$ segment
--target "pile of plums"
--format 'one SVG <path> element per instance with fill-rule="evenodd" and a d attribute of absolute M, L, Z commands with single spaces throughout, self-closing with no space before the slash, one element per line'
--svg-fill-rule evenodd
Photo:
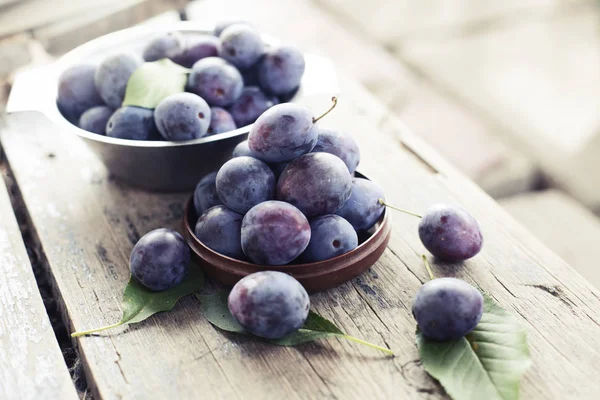
<path fill-rule="evenodd" d="M 294 261 L 313 262 L 324 260 L 349 252 L 358 246 L 358 232 L 367 231 L 375 225 L 385 208 L 377 200 L 383 197 L 383 191 L 373 181 L 353 176 L 360 159 L 359 147 L 350 135 L 335 130 L 322 128 L 306 107 L 291 103 L 282 103 L 269 109 L 258 118 L 251 129 L 247 141 L 242 142 L 234 149 L 233 157 L 216 172 L 208 175 L 199 182 L 194 194 L 194 204 L 199 217 L 194 230 L 198 239 L 208 247 L 226 256 L 263 265 L 284 265 Z"/>
<path fill-rule="evenodd" d="M 60 79 L 57 103 L 65 118 L 88 131 L 124 139 L 182 141 L 232 130 L 253 123 L 247 140 L 236 147 L 230 160 L 217 171 L 206 176 L 198 183 L 193 197 L 197 220 L 194 233 L 204 245 L 225 256 L 266 266 L 278 266 L 296 262 L 309 263 L 330 259 L 356 249 L 361 235 L 371 233 L 385 209 L 384 191 L 374 182 L 354 175 L 360 160 L 359 148 L 351 135 L 323 127 L 317 122 L 331 110 L 316 118 L 305 106 L 287 102 L 297 90 L 305 68 L 303 55 L 295 48 L 287 46 L 267 48 L 254 26 L 244 22 L 218 25 L 214 35 L 185 35 L 174 32 L 155 38 L 145 48 L 142 55 L 145 63 L 167 58 L 191 70 L 185 92 L 174 94 L 163 99 L 154 110 L 122 105 L 129 78 L 142 62 L 136 55 L 127 53 L 112 55 L 97 66 L 77 65 L 65 71 Z M 264 338 L 278 339 L 302 327 L 309 313 L 310 300 L 302 285 L 292 277 L 283 273 L 266 270 L 247 276 L 235 285 L 228 298 L 229 311 L 247 331 Z M 484 302 L 481 293 L 466 282 L 451 277 L 430 280 L 419 289 L 413 303 L 412 312 L 423 335 L 436 340 L 452 340 L 460 338 L 475 328 L 482 315 Z M 154 291 L 166 290 L 180 283 L 189 267 L 190 251 L 182 236 L 171 230 L 157 229 L 143 236 L 133 249 L 130 260 L 131 273 L 143 284 Z M 462 207 L 441 204 L 434 206 L 423 215 L 417 232 L 425 247 L 440 260 L 455 262 L 473 257 L 481 250 L 483 239 L 477 221 Z"/>
<path fill-rule="evenodd" d="M 297 91 L 306 67 L 303 55 L 296 47 L 286 45 L 269 47 L 262 40 L 259 32 L 249 22 L 218 24 L 213 35 L 192 33 L 170 32 L 156 37 L 147 44 L 141 55 L 130 52 L 115 53 L 104 60 L 98 65 L 84 64 L 75 65 L 64 71 L 59 79 L 57 105 L 64 117 L 72 123 L 87 131 L 116 138 L 135 140 L 155 140 L 178 141 L 190 140 L 229 131 L 253 123 L 259 115 L 276 104 L 290 99 Z M 145 62 L 153 62 L 166 58 L 190 70 L 185 92 L 177 93 L 164 98 L 155 109 L 132 106 L 122 106 L 128 82 L 135 70 Z"/>

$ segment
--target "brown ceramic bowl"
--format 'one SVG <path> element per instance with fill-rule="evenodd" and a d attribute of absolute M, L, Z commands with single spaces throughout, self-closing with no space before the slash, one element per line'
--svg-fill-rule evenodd
<path fill-rule="evenodd" d="M 337 257 L 319 262 L 278 266 L 266 266 L 238 260 L 225 256 L 210 249 L 197 239 L 194 233 L 195 225 L 198 217 L 194 208 L 192 198 L 187 202 L 184 215 L 184 231 L 186 239 L 192 251 L 192 256 L 195 262 L 210 276 L 225 285 L 233 285 L 242 278 L 252 273 L 265 270 L 274 270 L 287 273 L 295 278 L 310 292 L 317 292 L 335 287 L 354 278 L 373 265 L 383 253 L 389 241 L 391 233 L 391 223 L 385 211 L 372 230 L 372 234 L 366 238 L 359 236 L 359 245 L 356 249 Z"/>

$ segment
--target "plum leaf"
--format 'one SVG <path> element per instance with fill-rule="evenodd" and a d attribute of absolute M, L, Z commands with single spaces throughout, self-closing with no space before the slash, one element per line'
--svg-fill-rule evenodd
<path fill-rule="evenodd" d="M 117 327 L 125 324 L 138 323 L 159 312 L 170 311 L 180 299 L 192 293 L 199 291 L 204 285 L 204 275 L 200 268 L 192 263 L 184 280 L 178 285 L 170 289 L 160 292 L 154 292 L 144 286 L 132 276 L 124 290 L 122 302 L 122 317 L 120 321 L 114 324 L 99 328 L 72 333 L 71 336 L 74 337 L 86 335 Z"/>
<path fill-rule="evenodd" d="M 310 311 L 306 321 L 302 328 L 295 332 L 275 340 L 259 339 L 276 345 L 289 347 L 322 339 L 332 337 L 339 337 L 365 345 L 379 350 L 393 356 L 393 351 L 362 340 L 346 334 L 338 328 L 335 324 L 314 312 Z M 249 332 L 246 331 L 230 313 L 227 304 L 228 292 L 223 291 L 219 291 L 209 295 L 195 295 L 201 302 L 204 315 L 211 324 L 220 329 L 228 332 L 252 336 Z"/>
<path fill-rule="evenodd" d="M 122 106 L 134 106 L 153 109 L 167 96 L 177 93 L 184 92 L 189 70 L 165 58 L 154 62 L 146 62 L 136 69 L 129 79 L 126 90 Z"/>
<path fill-rule="evenodd" d="M 520 378 L 531 364 L 531 360 L 524 330 L 518 322 L 488 296 L 484 294 L 484 310 L 481 320 L 474 330 L 459 340 L 440 342 L 426 338 L 421 332 L 417 332 L 417 342 L 423 367 L 430 375 L 439 381 L 449 395 L 455 400 L 485 399 L 490 400 L 511 400 L 518 399 Z"/>

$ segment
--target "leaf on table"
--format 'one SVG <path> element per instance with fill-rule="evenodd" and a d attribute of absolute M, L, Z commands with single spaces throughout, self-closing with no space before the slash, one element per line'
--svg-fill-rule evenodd
<path fill-rule="evenodd" d="M 340 337 L 345 337 L 346 335 L 334 324 L 316 313 L 310 310 L 307 319 L 301 329 L 278 340 L 270 340 L 272 343 L 283 346 L 291 346 L 314 341 L 318 339 L 326 338 L 335 336 Z"/>
<path fill-rule="evenodd" d="M 177 286 L 162 292 L 154 292 L 144 286 L 132 277 L 125 289 L 122 302 L 123 314 L 122 323 L 136 323 L 144 320 L 156 313 L 171 310 L 180 299 L 192 293 L 199 291 L 204 286 L 204 275 L 199 267 L 191 263 L 188 273 L 182 282 Z"/>
<path fill-rule="evenodd" d="M 329 337 L 341 337 L 367 346 L 372 347 L 392 355 L 394 353 L 390 350 L 364 341 L 345 334 L 333 323 L 310 310 L 307 319 L 301 329 L 282 338 L 274 340 L 259 338 L 264 341 L 277 345 L 289 347 Z M 229 311 L 227 303 L 228 292 L 220 291 L 210 295 L 195 295 L 200 300 L 205 318 L 216 327 L 229 332 L 250 335 L 238 322 Z"/>
<path fill-rule="evenodd" d="M 154 62 L 146 62 L 134 71 L 129 80 L 127 86 L 123 106 L 136 106 L 150 109 L 154 109 L 164 98 L 172 94 L 183 92 L 187 81 L 187 74 L 189 70 L 165 58 Z"/>
<path fill-rule="evenodd" d="M 519 399 L 519 380 L 531 363 L 526 337 L 526 333 L 519 323 L 506 311 L 499 306 L 488 296 L 484 295 L 484 310 L 481 320 L 475 329 L 464 338 L 454 341 L 440 342 L 429 339 L 417 332 L 417 343 L 424 369 L 432 376 L 439 381 L 449 395 L 455 400 L 474 400 L 478 399 L 495 400 L 508 400 Z"/>
<path fill-rule="evenodd" d="M 210 295 L 201 295 L 197 294 L 196 296 L 200 301 L 204 316 L 211 324 L 221 329 L 229 332 L 247 334 L 244 329 L 239 323 L 231 314 L 228 308 L 227 300 L 228 298 L 228 292 L 223 291 L 219 291 Z"/>
<path fill-rule="evenodd" d="M 191 264 L 188 273 L 182 282 L 175 287 L 161 292 L 156 292 L 149 289 L 144 286 L 132 276 L 131 277 L 124 291 L 122 303 L 123 316 L 118 323 L 101 328 L 73 333 L 72 337 L 80 336 L 112 328 L 126 324 L 136 323 L 140 322 L 157 313 L 171 310 L 180 299 L 192 293 L 199 291 L 204 286 L 204 275 L 200 268 L 194 264 Z"/>

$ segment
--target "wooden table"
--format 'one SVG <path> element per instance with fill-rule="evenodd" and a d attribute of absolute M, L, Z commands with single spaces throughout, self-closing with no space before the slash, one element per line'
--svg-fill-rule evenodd
<path fill-rule="evenodd" d="M 289 349 L 218 331 L 202 317 L 199 303 L 192 297 L 186 298 L 170 313 L 159 314 L 139 324 L 75 340 L 94 399 L 305 398 L 398 398 L 402 399 L 445 398 L 443 391 L 421 368 L 414 338 L 415 324 L 410 312 L 411 300 L 419 286 L 428 279 L 419 256 L 425 252 L 416 232 L 418 219 L 394 213 L 392 238 L 387 251 L 371 270 L 333 290 L 311 296 L 312 308 L 354 336 L 391 347 L 397 355 L 391 359 L 369 348 L 335 338 Z M 533 365 L 522 380 L 522 399 L 596 399 L 600 390 L 596 372 L 600 357 L 600 292 L 508 216 L 493 200 L 453 168 L 407 129 L 357 82 L 340 74 L 342 91 L 338 108 L 328 116 L 327 124 L 352 133 L 361 147 L 362 159 L 359 170 L 381 183 L 390 202 L 418 212 L 437 202 L 455 202 L 464 205 L 482 224 L 485 241 L 483 253 L 459 266 L 433 265 L 436 276 L 456 276 L 478 285 L 520 320 L 527 330 Z M 30 111 L 3 116 L 0 136 L 9 175 L 14 178 L 14 202 L 20 206 L 61 305 L 62 317 L 71 332 L 114 323 L 120 318 L 121 294 L 129 276 L 128 258 L 133 245 L 146 231 L 163 226 L 181 229 L 182 208 L 190 193 L 167 194 L 147 193 L 117 182 L 78 139 L 55 129 L 44 116 Z M 0 397 L 27 398 L 13 395 L 12 377 L 5 379 L 5 370 L 22 361 L 17 354 L 0 352 Z M 25 323 L 9 323 L 7 329 L 0 322 L 0 342 L 4 347 L 19 343 L 19 336 L 7 334 L 11 326 Z M 20 293 L 1 289 L 0 310 L 18 311 L 11 301 Z M 31 398 L 70 398 L 69 386 L 61 397 L 39 385 Z M 5 251 L 22 255 L 24 280 L 32 282 L 21 243 Z M 312 14 L 312 30 L 327 29 L 335 31 L 324 16 Z M 65 379 L 65 367 L 58 362 L 56 343 L 48 341 L 58 366 L 47 370 Z M 0 209 L 3 227 L 10 208 L 0 192 Z M 274 33 L 286 34 L 286 25 L 279 20 Z M 297 15 L 306 16 L 305 2 L 299 2 Z M 12 264 L 2 262 L 0 275 L 5 275 Z M 21 369 L 34 380 L 36 369 Z M 14 221 L 9 226 L 13 238 L 18 237 Z M 284 14 L 284 5 L 268 11 Z M 36 308 L 41 311 L 39 296 L 34 293 Z M 318 35 L 311 35 L 315 48 L 319 46 Z M 331 36 L 322 43 L 333 43 Z"/>

